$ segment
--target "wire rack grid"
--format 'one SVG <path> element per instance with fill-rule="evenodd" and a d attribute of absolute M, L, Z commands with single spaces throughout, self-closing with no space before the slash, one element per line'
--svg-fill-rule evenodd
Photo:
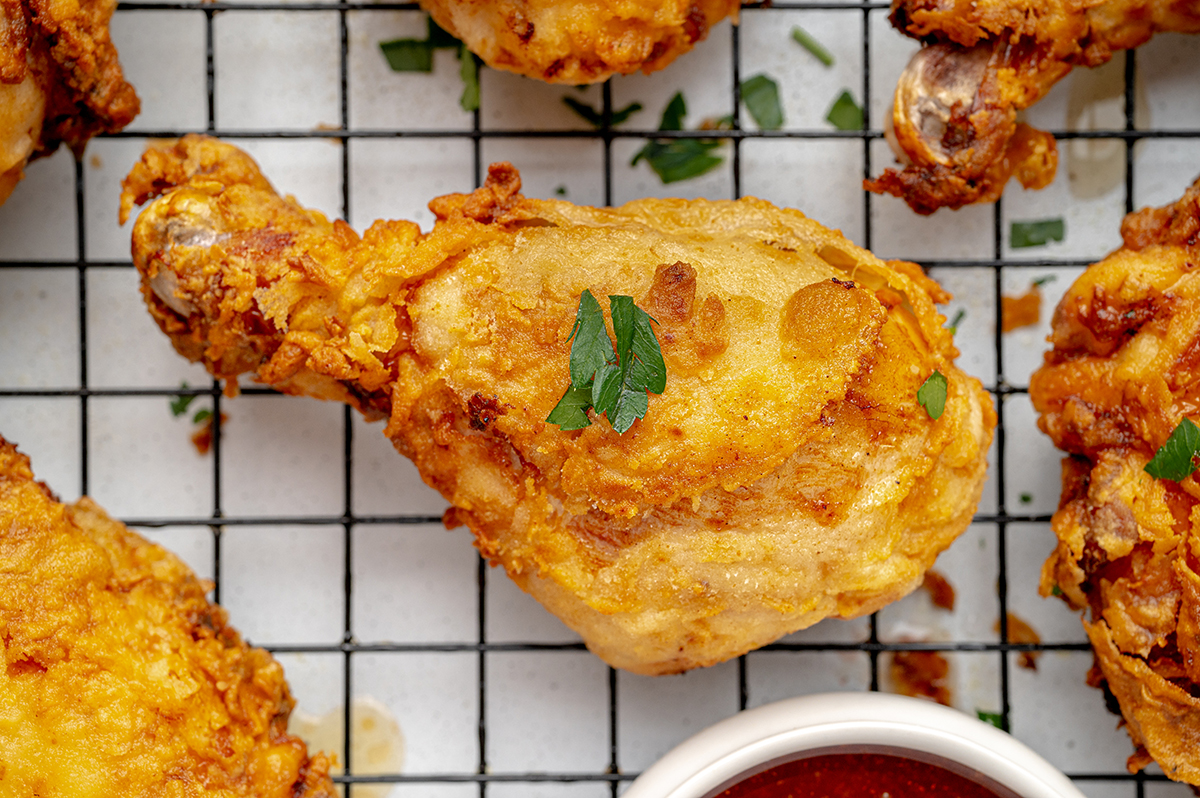
<path fill-rule="evenodd" d="M 1170 201 L 1200 169 L 1200 106 L 1188 88 L 1195 44 L 1167 35 L 1114 62 L 1116 116 L 1074 125 L 1071 77 L 1029 115 L 1078 155 L 1043 194 L 1011 189 L 999 204 L 917 218 L 897 201 L 861 192 L 859 182 L 892 162 L 880 126 L 897 73 L 916 46 L 889 28 L 887 3 L 827 1 L 746 5 L 739 26 L 720 25 L 698 49 L 656 75 L 619 78 L 592 88 L 552 87 L 484 69 L 479 110 L 458 110 L 457 64 L 440 52 L 433 76 L 391 76 L 375 48 L 380 39 L 423 35 L 423 16 L 414 3 L 316 2 L 122 2 L 112 25 L 127 71 L 144 98 L 144 112 L 127 132 L 94 140 L 80 159 L 63 152 L 35 164 L 0 218 L 0 430 L 32 456 L 37 474 L 68 499 L 87 492 L 127 522 L 179 552 L 205 577 L 240 629 L 283 661 L 302 709 L 330 712 L 353 740 L 353 699 L 371 694 L 397 718 L 408 744 L 405 765 L 382 773 L 362 767 L 342 745 L 343 790 L 357 795 L 382 785 L 395 795 L 614 796 L 677 741 L 740 709 L 802 692 L 889 689 L 887 662 L 896 650 L 937 650 L 950 661 L 956 707 L 997 714 L 1003 726 L 1047 756 L 1094 798 L 1184 795 L 1157 770 L 1131 777 L 1123 768 L 1130 745 L 1098 693 L 1082 685 L 1091 655 L 1074 615 L 1036 597 L 1037 567 L 1052 545 L 1048 522 L 1056 502 L 1058 454 L 1037 434 L 1025 387 L 1048 324 L 1006 335 L 998 327 L 1001 299 L 1046 276 L 1045 303 L 1053 303 L 1082 268 L 1118 243 L 1118 219 L 1137 205 Z M 751 193 L 803 210 L 882 255 L 918 261 L 959 296 L 946 312 L 966 311 L 958 337 L 963 368 L 985 380 L 1000 419 L 985 496 L 974 523 L 937 566 L 960 591 L 958 610 L 945 614 L 918 593 L 864 620 L 823 623 L 724 665 L 676 677 L 645 679 L 605 668 L 579 641 L 473 554 L 465 534 L 440 529 L 441 502 L 374 429 L 346 409 L 282 397 L 249 385 L 232 401 L 198 368 L 182 364 L 140 309 L 128 252 L 128 229 L 115 224 L 117 184 L 147 141 L 196 131 L 232 138 L 253 152 L 275 184 L 361 230 L 376 216 L 432 220 L 422 204 L 434 195 L 480 185 L 488 161 L 509 158 L 523 171 L 527 192 L 609 205 L 642 195 L 736 197 Z M 733 116 L 720 168 L 711 175 L 665 187 L 630 157 L 647 138 L 711 136 L 694 129 L 704 114 Z M 788 123 L 779 131 L 758 130 L 740 105 L 741 81 L 762 71 L 779 79 Z M 1005 233 L 1011 220 L 1066 215 L 1068 238 L 1041 250 L 1013 250 Z M 182 394 L 213 411 L 216 433 L 207 456 L 191 450 L 186 421 L 170 418 L 167 403 Z M 1073 190 L 1071 170 L 1089 170 L 1105 146 L 1119 149 L 1117 178 L 1085 198 Z M 864 107 L 864 131 L 836 131 L 822 119 L 837 89 L 848 89 Z M 688 94 L 690 131 L 655 133 L 655 115 L 677 89 Z M 796 24 L 814 33 L 836 54 L 835 66 L 826 70 L 788 39 Z M 563 95 L 596 105 L 605 122 L 596 130 L 564 110 Z M 1031 623 L 1042 643 L 1012 642 L 1009 612 Z M 647 108 L 618 129 L 612 114 L 635 100 Z M 1036 671 L 1017 664 L 1029 651 L 1039 655 Z"/>

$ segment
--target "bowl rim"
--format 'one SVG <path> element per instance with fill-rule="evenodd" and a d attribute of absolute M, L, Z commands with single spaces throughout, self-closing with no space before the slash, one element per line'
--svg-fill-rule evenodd
<path fill-rule="evenodd" d="M 1024 798 L 1084 798 L 1083 793 L 1060 771 L 1010 734 L 961 712 L 926 700 L 882 693 L 839 692 L 794 697 L 740 712 L 686 739 L 638 777 L 624 794 L 625 798 L 702 798 L 753 768 L 796 753 L 839 746 L 866 746 L 904 749 L 945 759 L 981 773 Z"/>

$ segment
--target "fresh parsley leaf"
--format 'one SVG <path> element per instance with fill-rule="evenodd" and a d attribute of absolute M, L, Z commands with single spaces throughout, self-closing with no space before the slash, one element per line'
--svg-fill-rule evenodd
<path fill-rule="evenodd" d="M 720 146 L 720 142 L 711 140 L 689 139 L 676 139 L 668 141 L 650 141 L 634 155 L 631 166 L 644 159 L 664 184 L 686 180 L 706 173 L 722 163 L 723 158 L 709 154 L 712 150 Z"/>
<path fill-rule="evenodd" d="M 179 394 L 173 397 L 170 402 L 169 407 L 173 417 L 178 417 L 184 414 L 187 410 L 189 406 L 197 397 L 196 395 Z M 188 383 L 184 382 L 180 384 L 182 390 L 188 389 Z"/>
<path fill-rule="evenodd" d="M 599 129 L 603 128 L 603 113 L 572 97 L 563 97 L 563 102 L 590 124 Z M 633 102 L 624 108 L 613 111 L 609 125 L 614 127 L 627 121 L 632 114 L 642 110 L 643 106 L 638 102 Z"/>
<path fill-rule="evenodd" d="M 784 121 L 777 83 L 766 74 L 758 74 L 741 83 L 741 97 L 752 117 L 761 130 L 777 130 L 782 127 Z"/>
<path fill-rule="evenodd" d="M 653 320 L 627 296 L 617 295 L 609 297 L 614 330 L 617 340 L 615 351 L 597 301 L 589 290 L 583 290 L 571 335 L 572 344 L 570 366 L 571 386 L 547 418 L 547 422 L 557 424 L 564 430 L 584 428 L 591 423 L 585 411 L 592 406 L 598 414 L 605 414 L 614 430 L 623 434 L 636 419 L 644 417 L 648 409 L 647 391 L 660 394 L 666 387 L 666 370 L 660 347 L 651 325 Z"/>
<path fill-rule="evenodd" d="M 660 347 L 651 327 L 651 318 L 627 296 L 610 296 L 610 308 L 617 340 L 617 361 L 607 363 L 597 371 L 592 393 L 594 407 L 598 413 L 605 413 L 614 429 L 619 433 L 626 431 L 636 419 L 644 417 L 648 407 L 647 391 L 659 394 L 665 389 L 666 373 Z"/>
<path fill-rule="evenodd" d="M 631 167 L 644 159 L 664 184 L 676 182 L 698 176 L 708 172 L 723 162 L 723 158 L 709 154 L 721 144 L 718 140 L 682 138 L 650 141 L 636 153 L 630 163 Z M 659 131 L 674 131 L 683 129 L 683 120 L 687 113 L 685 100 L 681 92 L 676 92 L 663 112 L 659 127 Z"/>
<path fill-rule="evenodd" d="M 573 341 L 570 356 L 570 375 L 572 384 L 581 387 L 591 382 L 595 373 L 608 362 L 613 361 L 615 357 L 602 312 L 597 301 L 588 289 L 584 289 L 581 296 L 575 323 L 568 339 Z"/>
<path fill-rule="evenodd" d="M 833 66 L 834 61 L 834 57 L 814 38 L 799 26 L 795 26 L 792 30 L 791 35 L 793 39 L 807 50 L 823 64 L 827 67 Z"/>
<path fill-rule="evenodd" d="M 195 413 L 192 418 L 192 422 L 195 424 L 203 423 L 212 417 L 212 411 L 206 408 L 202 408 Z"/>
<path fill-rule="evenodd" d="M 1144 470 L 1155 478 L 1169 479 L 1178 482 L 1185 478 L 1197 469 L 1194 459 L 1200 451 L 1200 427 L 1184 417 L 1165 443 L 1160 447 L 1151 461 L 1146 464 Z"/>
<path fill-rule="evenodd" d="M 1057 275 L 1049 274 L 1038 278 L 1032 281 L 1032 285 L 1040 288 L 1041 286 L 1054 281 L 1057 279 Z"/>
<path fill-rule="evenodd" d="M 474 54 L 469 51 L 464 44 L 459 47 L 460 73 L 464 86 L 463 92 L 460 98 L 460 105 L 463 110 L 471 112 L 478 110 L 480 105 L 479 62 Z"/>
<path fill-rule="evenodd" d="M 954 316 L 947 327 L 952 334 L 956 334 L 961 323 L 964 319 L 966 315 L 965 309 L 961 308 L 956 311 Z"/>
<path fill-rule="evenodd" d="M 1053 596 L 1058 597 L 1062 597 L 1064 594 L 1061 588 L 1055 583 L 1052 588 L 1051 592 Z"/>
<path fill-rule="evenodd" d="M 1012 248 L 1022 248 L 1046 245 L 1049 241 L 1062 241 L 1065 234 L 1065 225 L 1062 218 L 1024 222 L 1012 222 L 1010 228 L 1010 244 Z"/>
<path fill-rule="evenodd" d="M 1033 495 L 1026 492 L 1020 493 L 1019 499 L 1020 503 L 1026 505 L 1032 503 L 1033 499 Z"/>
<path fill-rule="evenodd" d="M 682 92 L 677 92 L 668 103 L 663 112 L 658 129 L 662 131 L 678 131 L 683 129 L 683 120 L 687 113 L 686 104 Z"/>
<path fill-rule="evenodd" d="M 387 61 L 390 68 L 396 72 L 418 72 L 431 73 L 433 68 L 433 47 L 428 40 L 406 39 L 398 39 L 380 43 L 380 48 Z"/>
<path fill-rule="evenodd" d="M 1001 713 L 989 712 L 977 709 L 977 716 L 979 720 L 989 723 L 998 728 L 1003 729 Z"/>
<path fill-rule="evenodd" d="M 839 130 L 846 131 L 855 131 L 863 129 L 864 121 L 864 111 L 856 102 L 848 90 L 844 90 L 834 102 L 827 114 L 826 120 Z"/>
<path fill-rule="evenodd" d="M 572 384 L 546 419 L 548 423 L 559 425 L 561 430 L 572 430 L 581 429 L 589 426 L 591 422 L 586 413 L 587 409 L 592 406 L 592 390 L 590 385 L 578 387 Z"/>
<path fill-rule="evenodd" d="M 567 196 L 567 189 L 565 185 L 560 185 L 555 188 L 555 196 Z"/>
<path fill-rule="evenodd" d="M 945 377 L 936 368 L 917 391 L 917 400 L 920 405 L 924 406 L 930 418 L 936 420 L 943 414 L 947 395 L 948 383 Z"/>

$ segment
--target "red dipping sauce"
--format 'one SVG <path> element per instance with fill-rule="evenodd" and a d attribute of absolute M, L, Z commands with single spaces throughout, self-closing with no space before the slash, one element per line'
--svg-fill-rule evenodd
<path fill-rule="evenodd" d="M 714 794 L 713 798 L 1017 798 L 1011 791 L 997 785 L 992 788 L 936 764 L 887 753 L 832 753 L 795 760 L 777 765 L 740 781 L 721 792 Z"/>

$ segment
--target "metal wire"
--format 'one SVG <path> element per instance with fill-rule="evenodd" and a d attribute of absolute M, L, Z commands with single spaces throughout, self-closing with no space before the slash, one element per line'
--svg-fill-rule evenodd
<path fill-rule="evenodd" d="M 121 2 L 119 12 L 198 11 L 205 13 L 206 133 L 246 139 L 333 139 L 341 141 L 341 217 L 350 218 L 351 188 L 350 148 L 355 141 L 380 138 L 471 139 L 475 185 L 483 183 L 482 141 L 489 138 L 599 139 L 603 148 L 603 202 L 613 203 L 613 142 L 619 139 L 712 137 L 701 131 L 664 132 L 610 127 L 613 111 L 611 85 L 602 85 L 602 125 L 599 130 L 484 130 L 477 110 L 469 130 L 350 129 L 348 12 L 419 9 L 414 3 L 336 2 L 327 3 Z M 416 514 L 357 514 L 354 510 L 353 413 L 347 406 L 342 415 L 342 511 L 340 515 L 264 516 L 227 515 L 222 505 L 221 388 L 215 380 L 206 388 L 160 390 L 91 387 L 88 369 L 87 270 L 131 269 L 129 261 L 88 260 L 84 207 L 85 175 L 81 160 L 75 161 L 76 253 L 75 261 L 1 261 L 0 267 L 75 270 L 79 300 L 79 387 L 67 389 L 0 389 L 0 397 L 74 397 L 80 404 L 81 490 L 88 493 L 89 402 L 95 397 L 202 395 L 213 401 L 212 499 L 211 514 L 201 517 L 160 516 L 122 519 L 132 526 L 152 528 L 176 525 L 208 526 L 213 540 L 215 601 L 222 596 L 222 538 L 226 529 L 239 526 L 304 525 L 341 526 L 344 563 L 344 618 L 340 644 L 282 644 L 267 646 L 272 652 L 341 654 L 342 662 L 344 722 L 347 743 L 341 757 L 347 773 L 354 773 L 350 756 L 353 659 L 359 653 L 476 652 L 478 672 L 478 759 L 475 772 L 338 776 L 349 795 L 355 784 L 382 783 L 414 784 L 475 783 L 482 798 L 492 783 L 585 782 L 608 783 L 613 796 L 638 774 L 622 767 L 618 736 L 618 678 L 610 667 L 607 681 L 608 765 L 600 772 L 490 774 L 488 758 L 488 655 L 498 651 L 579 652 L 582 644 L 489 643 L 486 592 L 489 570 L 482 559 L 477 568 L 477 638 L 474 642 L 393 644 L 358 640 L 355 635 L 352 570 L 354 529 L 372 525 L 412 525 L 439 522 L 439 517 Z M 227 129 L 216 126 L 216 58 L 213 27 L 214 15 L 251 11 L 338 13 L 340 129 L 312 131 Z M 1006 546 L 1009 525 L 1018 522 L 1048 523 L 1049 515 L 1012 513 L 1006 489 L 1005 398 L 1028 393 L 1025 386 L 1011 382 L 1004 370 L 1005 339 L 1000 330 L 1002 277 L 1005 270 L 1088 265 L 1079 259 L 1008 259 L 1003 256 L 1002 201 L 993 208 L 991 259 L 924 259 L 925 268 L 989 267 L 993 273 L 996 328 L 994 343 L 996 382 L 988 387 L 995 398 L 998 417 L 994 478 L 997 489 L 996 512 L 976 515 L 975 522 L 995 525 L 997 540 L 1000 632 L 998 642 L 881 643 L 875 616 L 870 619 L 868 640 L 854 644 L 775 642 L 766 651 L 854 651 L 869 657 L 871 690 L 880 688 L 880 654 L 901 651 L 979 652 L 998 657 L 1002 726 L 1010 728 L 1009 654 L 1034 651 L 1088 651 L 1087 643 L 1025 644 L 1010 642 L 1007 623 L 1008 585 Z M 732 192 L 734 199 L 742 193 L 742 142 L 751 139 L 828 140 L 857 139 L 862 142 L 864 179 L 872 176 L 871 144 L 884 135 L 871 127 L 870 23 L 873 15 L 887 12 L 887 2 L 778 2 L 746 5 L 743 14 L 766 14 L 795 9 L 832 11 L 861 17 L 864 131 L 742 130 L 740 109 L 741 57 L 739 28 L 730 26 L 733 85 L 733 129 L 720 134 L 732 140 Z M 1126 142 L 1125 210 L 1134 210 L 1135 144 L 1143 139 L 1200 139 L 1200 130 L 1135 129 L 1134 119 L 1135 53 L 1129 51 L 1125 64 L 1125 124 L 1122 130 L 1080 132 L 1054 131 L 1058 139 L 1111 139 Z M 1159 775 L 1078 772 L 1067 774 L 1080 781 L 1134 780 L 1140 798 L 1146 781 L 1165 778 Z M 863 247 L 872 247 L 872 195 L 863 191 Z M 142 130 L 117 133 L 109 138 L 178 137 L 189 130 Z M 749 696 L 745 657 L 738 662 L 738 708 L 746 708 Z M 246 388 L 244 394 L 270 394 L 268 389 Z"/>

